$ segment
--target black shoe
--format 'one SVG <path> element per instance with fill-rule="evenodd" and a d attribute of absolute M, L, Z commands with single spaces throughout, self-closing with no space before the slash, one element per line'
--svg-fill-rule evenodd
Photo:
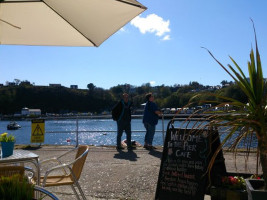
<path fill-rule="evenodd" d="M 122 150 L 125 149 L 121 146 L 117 146 L 116 149 L 118 150 Z"/>
<path fill-rule="evenodd" d="M 151 145 L 144 145 L 144 148 L 148 150 L 153 150 L 157 148 Z"/>

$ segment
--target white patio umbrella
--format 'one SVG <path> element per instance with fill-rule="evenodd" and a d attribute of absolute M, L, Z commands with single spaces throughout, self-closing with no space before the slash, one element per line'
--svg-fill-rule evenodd
<path fill-rule="evenodd" d="M 132 19 L 147 9 L 145 6 L 134 0 L 0 0 L 0 44 L 21 45 L 73 46 L 98 46 Z"/>

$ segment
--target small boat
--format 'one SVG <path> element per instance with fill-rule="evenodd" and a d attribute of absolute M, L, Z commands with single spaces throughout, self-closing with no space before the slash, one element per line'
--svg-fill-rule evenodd
<path fill-rule="evenodd" d="M 16 130 L 22 127 L 18 124 L 16 123 L 18 122 L 13 122 L 15 121 L 11 122 L 7 125 L 7 130 Z"/>

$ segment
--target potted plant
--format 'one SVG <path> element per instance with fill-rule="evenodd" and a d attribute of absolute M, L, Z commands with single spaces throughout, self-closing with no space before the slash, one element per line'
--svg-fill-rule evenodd
<path fill-rule="evenodd" d="M 22 176 L 18 174 L 14 174 L 14 175 L 6 177 L 5 176 L 1 176 L 0 179 L 0 195 L 1 199 L 6 199 L 19 200 L 23 199 L 24 200 L 31 200 L 33 199 L 34 189 L 34 185 L 29 183 L 27 179 L 28 178 L 22 177 Z"/>
<path fill-rule="evenodd" d="M 221 130 L 228 130 L 224 132 L 221 144 L 212 157 L 211 161 L 208 168 L 210 172 L 217 155 L 222 148 L 227 144 L 230 150 L 236 152 L 240 144 L 243 143 L 247 151 L 247 157 L 251 151 L 252 140 L 257 140 L 257 156 L 260 160 L 263 174 L 264 184 L 264 190 L 267 195 L 267 112 L 266 85 L 264 81 L 260 56 L 257 43 L 256 33 L 253 21 L 252 22 L 254 31 L 256 48 L 256 55 L 255 55 L 252 47 L 250 54 L 250 60 L 248 63 L 248 70 L 249 74 L 248 78 L 232 57 L 230 57 L 235 67 L 234 69 L 229 63 L 227 68 L 218 61 L 208 49 L 206 49 L 214 59 L 233 79 L 236 85 L 240 88 L 247 98 L 248 102 L 242 102 L 234 98 L 231 98 L 214 93 L 208 93 L 216 98 L 213 98 L 216 100 L 206 101 L 199 100 L 200 95 L 196 95 L 190 100 L 189 104 L 196 103 L 209 103 L 215 105 L 208 111 L 203 112 L 209 113 L 209 121 L 198 126 L 206 127 L 209 126 L 216 127 Z M 224 112 L 211 110 L 213 107 L 221 108 L 225 108 L 225 105 L 232 109 L 225 110 Z M 267 199 L 266 195 L 263 199 Z"/>
<path fill-rule="evenodd" d="M 247 194 L 246 190 L 245 179 L 241 176 L 223 176 L 221 181 L 222 183 L 221 187 L 211 187 L 210 191 L 211 199 L 212 200 L 247 200 Z"/>
<path fill-rule="evenodd" d="M 2 157 L 4 158 L 9 156 L 13 154 L 14 145 L 15 141 L 15 137 L 14 136 L 10 134 L 9 136 L 8 133 L 4 132 L 6 133 L 4 133 L 0 135 L 0 139 L 2 150 Z"/>

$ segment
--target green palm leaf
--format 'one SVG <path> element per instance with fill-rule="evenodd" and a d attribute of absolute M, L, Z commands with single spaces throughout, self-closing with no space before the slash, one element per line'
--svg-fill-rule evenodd
<path fill-rule="evenodd" d="M 233 98 L 231 98 L 214 93 L 209 93 L 209 95 L 216 97 L 217 101 L 197 101 L 201 97 L 198 95 L 194 96 L 190 101 L 190 103 L 210 103 L 217 107 L 224 108 L 226 104 L 230 105 L 233 109 L 224 111 L 213 111 L 211 110 L 205 111 L 211 115 L 208 118 L 209 122 L 198 126 L 203 128 L 210 126 L 216 127 L 222 129 L 223 126 L 228 131 L 224 132 L 225 136 L 221 143 L 221 146 L 217 149 L 212 158 L 208 169 L 210 170 L 217 155 L 223 146 L 230 143 L 229 149 L 231 149 L 235 153 L 241 141 L 245 141 L 246 148 L 248 151 L 247 155 L 249 155 L 254 134 L 256 135 L 258 140 L 258 145 L 257 149 L 262 165 L 263 176 L 265 181 L 265 188 L 267 191 L 267 108 L 266 91 L 262 69 L 261 61 L 257 41 L 256 33 L 253 21 L 252 20 L 256 46 L 256 56 L 252 48 L 249 56 L 251 61 L 248 61 L 248 71 L 249 77 L 247 77 L 241 68 L 232 57 L 229 56 L 234 65 L 232 67 L 229 63 L 226 67 L 218 61 L 215 57 L 209 50 L 205 48 L 212 57 L 230 76 L 240 88 L 246 96 L 248 100 L 248 103 L 243 103 Z"/>

